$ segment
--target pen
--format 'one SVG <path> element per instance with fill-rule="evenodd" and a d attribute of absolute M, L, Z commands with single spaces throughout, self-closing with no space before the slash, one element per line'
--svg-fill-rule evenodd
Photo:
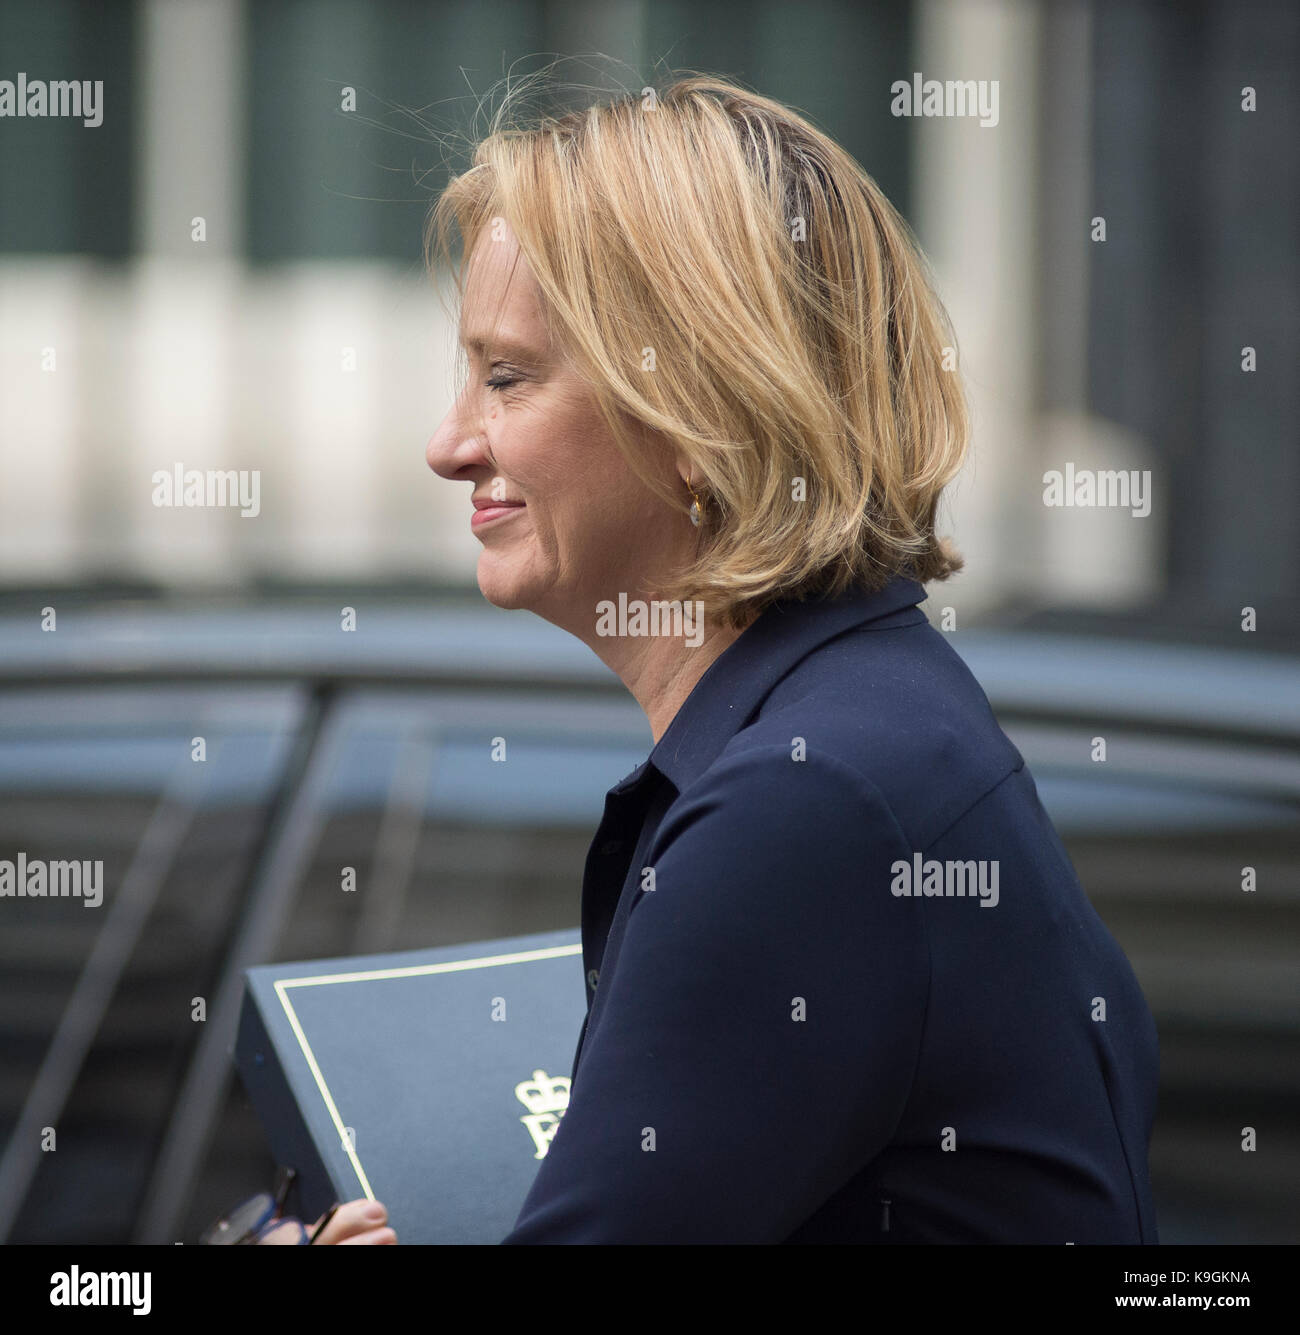
<path fill-rule="evenodd" d="M 308 1246 L 315 1242 L 340 1207 L 340 1203 L 336 1202 L 327 1210 L 320 1223 L 308 1240 Z"/>

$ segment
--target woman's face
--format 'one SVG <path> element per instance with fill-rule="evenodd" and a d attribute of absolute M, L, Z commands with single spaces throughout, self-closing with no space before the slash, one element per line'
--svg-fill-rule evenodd
<path fill-rule="evenodd" d="M 588 640 L 593 636 L 599 601 L 650 594 L 671 565 L 693 551 L 693 530 L 685 513 L 668 507 L 632 472 L 614 443 L 588 386 L 550 344 L 532 271 L 507 228 L 496 240 L 491 227 L 485 229 L 470 258 L 459 335 L 469 357 L 469 382 L 429 442 L 426 455 L 430 467 L 443 478 L 472 483 L 474 531 L 482 546 L 476 577 L 485 599 L 499 607 L 528 609 Z M 664 449 L 653 454 L 666 480 L 680 482 L 671 454 Z"/>

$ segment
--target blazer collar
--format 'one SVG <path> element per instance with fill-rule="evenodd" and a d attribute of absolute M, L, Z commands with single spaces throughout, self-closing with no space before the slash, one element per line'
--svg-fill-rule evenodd
<path fill-rule="evenodd" d="M 771 605 L 726 648 L 700 678 L 645 762 L 610 791 L 618 794 L 636 785 L 653 766 L 681 791 L 709 767 L 733 736 L 746 724 L 776 684 L 810 653 L 840 634 L 920 603 L 927 596 L 918 582 L 899 576 L 874 593 L 852 591 L 835 597 L 801 601 L 782 600 Z"/>

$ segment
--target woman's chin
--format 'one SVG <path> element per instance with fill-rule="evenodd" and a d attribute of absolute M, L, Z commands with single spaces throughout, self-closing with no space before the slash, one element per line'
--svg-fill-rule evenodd
<path fill-rule="evenodd" d="M 491 604 L 504 610 L 519 610 L 529 608 L 532 600 L 529 595 L 529 582 L 510 570 L 489 567 L 485 569 L 485 561 L 480 559 L 477 575 L 478 586 L 483 597 Z"/>

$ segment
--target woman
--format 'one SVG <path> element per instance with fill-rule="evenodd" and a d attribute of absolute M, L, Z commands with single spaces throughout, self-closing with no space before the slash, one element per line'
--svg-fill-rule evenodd
<path fill-rule="evenodd" d="M 905 224 L 846 152 L 789 109 L 713 77 L 687 77 L 666 88 L 523 130 L 497 127 L 436 205 L 431 234 L 446 255 L 458 230 L 468 259 L 460 322 L 471 377 L 427 448 L 432 470 L 471 487 L 480 590 L 497 607 L 528 609 L 578 636 L 619 675 L 648 716 L 655 744 L 646 762 L 612 789 L 586 865 L 581 913 L 589 1011 L 577 1049 L 570 1105 L 507 1242 L 1156 1242 L 1147 1160 L 1158 1070 L 1155 1027 L 1128 962 L 1087 901 L 1017 750 L 999 728 L 976 681 L 919 609 L 924 583 L 949 577 L 962 563 L 935 534 L 936 504 L 965 457 L 967 421 L 946 320 Z M 393 1240 L 360 1219 L 361 1201 L 340 1210 L 331 1240 Z"/>

